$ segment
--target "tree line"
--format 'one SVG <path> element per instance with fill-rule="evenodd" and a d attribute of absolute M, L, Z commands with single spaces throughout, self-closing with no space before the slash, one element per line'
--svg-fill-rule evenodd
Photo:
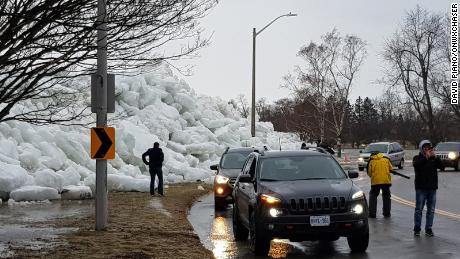
<path fill-rule="evenodd" d="M 450 33 L 449 18 L 447 14 L 431 13 L 417 5 L 413 10 L 406 12 L 401 24 L 392 35 L 386 38 L 384 47 L 380 54 L 384 68 L 381 78 L 376 80 L 384 93 L 377 98 L 359 97 L 355 100 L 350 100 L 350 95 L 360 70 L 367 56 L 366 42 L 355 35 L 342 35 L 335 29 L 323 35 L 320 42 L 311 42 L 300 48 L 298 55 L 302 60 L 302 64 L 296 67 L 293 72 L 285 76 L 281 87 L 291 90 L 292 97 L 280 99 L 269 105 L 265 99 L 260 99 L 256 105 L 260 120 L 272 122 L 276 131 L 296 132 L 302 140 L 313 142 L 325 142 L 340 146 L 343 142 L 356 146 L 376 141 L 391 140 L 398 141 L 405 145 L 414 145 L 424 138 L 428 138 L 435 142 L 447 140 L 460 140 L 460 106 L 450 104 L 450 52 L 449 47 Z M 249 109 L 243 95 L 231 101 L 244 117 L 248 115 Z"/>

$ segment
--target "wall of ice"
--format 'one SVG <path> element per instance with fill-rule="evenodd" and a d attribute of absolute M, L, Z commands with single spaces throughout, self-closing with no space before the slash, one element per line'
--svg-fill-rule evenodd
<path fill-rule="evenodd" d="M 117 101 L 116 112 L 129 115 L 125 118 L 114 122 L 112 126 L 116 127 L 116 159 L 108 161 L 108 191 L 135 191 L 148 192 L 150 178 L 147 167 L 142 163 L 141 156 L 155 141 L 159 142 L 165 154 L 165 161 L 163 171 L 166 183 L 187 182 L 200 180 L 211 181 L 214 174 L 208 167 L 217 162 L 226 146 L 259 146 L 266 145 L 278 150 L 280 141 L 283 149 L 298 149 L 301 143 L 296 135 L 274 132 L 272 123 L 260 122 L 256 123 L 256 137 L 252 138 L 250 134 L 250 124 L 248 120 L 240 117 L 237 111 L 225 101 L 219 98 L 197 95 L 184 80 L 178 80 L 167 66 L 163 66 L 153 73 L 132 77 L 117 76 L 116 81 Z M 90 160 L 90 129 L 74 126 L 38 126 L 16 121 L 0 123 L 0 195 L 4 198 L 10 196 L 19 200 L 34 200 L 59 199 L 64 192 L 66 197 L 88 197 L 88 188 L 76 188 L 87 186 L 94 192 L 95 180 L 95 160 Z M 80 83 L 89 85 L 89 79 Z"/>

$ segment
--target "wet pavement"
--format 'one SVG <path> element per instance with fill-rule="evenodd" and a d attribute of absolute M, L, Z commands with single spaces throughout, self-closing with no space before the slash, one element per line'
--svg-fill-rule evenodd
<path fill-rule="evenodd" d="M 289 242 L 289 240 L 272 240 L 268 258 L 303 258 L 307 257 L 320 258 L 410 258 L 424 259 L 435 258 L 460 258 L 460 203 L 458 199 L 460 195 L 460 172 L 440 172 L 439 176 L 440 188 L 437 196 L 438 200 L 437 207 L 445 213 L 435 215 L 434 229 L 435 237 L 427 237 L 422 234 L 419 238 L 413 236 L 413 217 L 414 209 L 410 203 L 414 201 L 413 168 L 406 162 L 406 168 L 398 172 L 411 176 L 410 181 L 400 177 L 393 177 L 392 198 L 392 218 L 386 219 L 381 214 L 382 200 L 378 197 L 378 218 L 369 220 L 370 232 L 370 240 L 368 250 L 364 253 L 351 253 L 345 237 L 333 242 Z M 232 207 L 230 206 L 224 211 L 215 214 L 214 210 L 213 193 L 202 198 L 190 210 L 189 220 L 206 248 L 212 251 L 216 258 L 255 258 L 249 248 L 248 241 L 238 242 L 234 241 L 232 230 Z M 369 179 L 364 172 L 360 172 L 360 176 L 355 181 L 367 194 L 369 190 Z M 348 167 L 355 170 L 353 166 Z"/>
<path fill-rule="evenodd" d="M 50 224 L 53 220 L 69 217 L 80 218 L 85 217 L 94 212 L 94 201 L 90 200 L 84 201 L 66 201 L 44 202 L 24 202 L 18 203 L 14 202 L 4 203 L 0 204 L 0 258 L 5 258 L 14 256 L 14 249 L 40 250 L 44 248 L 48 248 L 60 244 L 59 235 L 78 230 L 74 228 L 57 228 Z"/>

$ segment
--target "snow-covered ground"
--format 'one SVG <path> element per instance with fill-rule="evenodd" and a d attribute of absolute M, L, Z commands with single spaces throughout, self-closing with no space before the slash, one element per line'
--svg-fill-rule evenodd
<path fill-rule="evenodd" d="M 256 123 L 256 137 L 252 138 L 250 134 L 250 123 L 246 118 L 241 118 L 236 110 L 223 99 L 197 95 L 185 81 L 179 80 L 167 66 L 163 66 L 154 73 L 133 77 L 116 77 L 117 99 L 116 112 L 128 114 L 127 118 L 116 121 L 113 125 L 116 129 L 116 159 L 108 161 L 108 191 L 132 191 L 149 192 L 149 177 L 148 171 L 140 156 L 158 140 L 165 155 L 163 170 L 166 183 L 184 182 L 200 180 L 211 181 L 214 174 L 208 167 L 212 164 L 217 163 L 225 147 L 266 145 L 278 150 L 280 141 L 283 149 L 299 149 L 300 141 L 296 135 L 274 132 L 272 123 L 260 122 Z M 0 196 L 12 198 L 17 201 L 87 198 L 95 191 L 95 160 L 90 160 L 90 130 L 82 127 L 56 126 L 36 126 L 21 122 L 9 121 L 0 124 Z M 79 82 L 89 84 L 89 77 L 86 82 Z"/>

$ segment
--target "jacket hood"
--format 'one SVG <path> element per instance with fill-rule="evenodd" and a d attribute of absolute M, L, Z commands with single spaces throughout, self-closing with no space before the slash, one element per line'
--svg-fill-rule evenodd
<path fill-rule="evenodd" d="M 379 154 L 371 155 L 371 158 L 376 160 L 380 159 L 384 157 L 384 154 L 382 153 L 377 153 Z"/>
<path fill-rule="evenodd" d="M 432 143 L 428 140 L 422 140 L 419 145 L 419 149 L 420 153 L 423 153 L 422 147 L 424 146 L 422 145 L 429 144 L 431 145 Z"/>

